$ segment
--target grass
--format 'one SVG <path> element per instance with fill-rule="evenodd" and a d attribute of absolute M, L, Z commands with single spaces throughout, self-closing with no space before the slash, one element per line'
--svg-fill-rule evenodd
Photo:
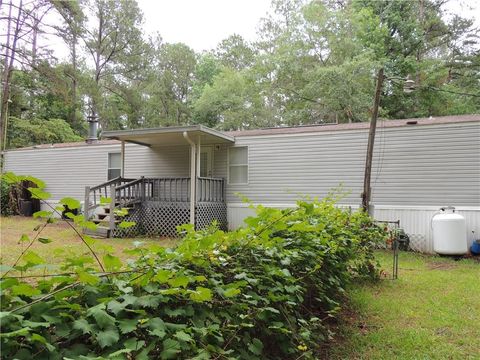
<path fill-rule="evenodd" d="M 341 335 L 331 349 L 328 359 L 480 359 L 480 262 L 473 260 L 454 261 L 453 259 L 409 253 L 401 253 L 399 261 L 399 280 L 383 280 L 377 284 L 357 284 L 350 290 L 351 302 L 344 318 L 338 330 Z M 383 268 L 390 273 L 392 261 L 390 252 L 379 252 L 378 256 Z"/>
<path fill-rule="evenodd" d="M 356 284 L 349 290 L 350 302 L 338 327 L 335 339 L 328 351 L 327 359 L 403 359 L 408 360 L 423 359 L 480 359 L 480 262 L 472 260 L 453 261 L 452 259 L 408 253 L 400 253 L 399 280 L 383 280 L 376 284 Z M 48 244 L 37 242 L 30 248 L 44 258 L 48 264 L 56 264 L 69 255 L 82 256 L 91 256 L 88 250 L 71 228 L 63 222 L 48 225 L 42 232 L 42 237 L 50 238 L 52 242 Z M 1 242 L 0 255 L 2 264 L 10 265 L 16 260 L 29 242 L 18 242 L 22 234 L 27 234 L 31 239 L 35 234 L 33 228 L 42 222 L 31 218 L 17 217 L 1 218 L 0 225 Z M 122 251 L 126 248 L 131 248 L 136 240 L 168 247 L 173 246 L 176 241 L 169 239 L 99 239 L 95 248 L 100 257 L 111 248 L 116 255 L 125 260 L 129 257 Z M 390 275 L 392 261 L 391 254 L 387 252 L 378 252 L 378 257 L 384 270 Z"/>
<path fill-rule="evenodd" d="M 45 259 L 47 264 L 58 264 L 64 259 L 69 256 L 92 256 L 88 249 L 71 227 L 62 220 L 52 224 L 48 224 L 45 229 L 41 232 L 41 237 L 51 239 L 52 243 L 44 244 L 39 242 L 35 242 L 30 249 Z M 16 216 L 11 217 L 2 217 L 0 220 L 0 236 L 1 234 L 0 255 L 1 263 L 5 265 L 12 265 L 29 243 L 28 241 L 23 242 L 19 240 L 23 234 L 29 235 L 30 240 L 34 238 L 37 231 L 33 230 L 37 225 L 45 223 L 40 220 L 26 217 Z M 146 244 L 155 244 L 167 247 L 171 247 L 175 244 L 175 240 L 163 238 L 152 238 L 118 239 L 98 239 L 94 246 L 94 250 L 100 258 L 106 253 L 112 251 L 117 256 L 124 260 L 131 257 L 131 255 L 126 255 L 122 250 L 134 247 L 134 241 L 141 241 Z"/>

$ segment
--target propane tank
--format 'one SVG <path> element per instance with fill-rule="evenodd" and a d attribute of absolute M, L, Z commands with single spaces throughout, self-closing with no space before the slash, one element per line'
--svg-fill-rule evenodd
<path fill-rule="evenodd" d="M 462 215 L 455 213 L 455 207 L 443 207 L 432 216 L 431 225 L 433 233 L 433 239 L 434 251 L 439 254 L 446 255 L 462 255 L 468 253 L 468 248 L 466 232 L 466 223 L 465 219 Z"/>

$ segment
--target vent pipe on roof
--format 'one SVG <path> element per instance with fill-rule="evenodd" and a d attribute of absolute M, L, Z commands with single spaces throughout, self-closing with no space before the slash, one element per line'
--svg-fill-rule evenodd
<path fill-rule="evenodd" d="M 98 119 L 94 112 L 92 112 L 92 115 L 88 116 L 87 119 L 89 127 L 88 133 L 88 137 L 86 141 L 88 144 L 95 143 L 98 141 L 97 133 L 98 129 Z"/>

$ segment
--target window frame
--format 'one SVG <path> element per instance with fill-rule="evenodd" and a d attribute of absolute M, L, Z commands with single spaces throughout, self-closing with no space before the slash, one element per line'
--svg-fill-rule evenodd
<path fill-rule="evenodd" d="M 107 153 L 107 172 L 106 176 L 107 180 L 108 181 L 113 179 L 117 177 L 114 177 L 110 179 L 109 176 L 110 170 L 119 170 L 119 174 L 120 178 L 122 175 L 121 156 L 121 152 L 113 151 Z M 118 154 L 120 157 L 120 167 L 118 168 L 111 168 L 110 165 L 110 156 L 113 154 Z"/>
<path fill-rule="evenodd" d="M 230 185 L 249 185 L 249 161 L 250 157 L 249 150 L 249 146 L 245 145 L 236 145 L 234 146 L 228 147 L 227 156 L 227 184 Z M 231 183 L 230 180 L 230 168 L 231 166 L 242 167 L 246 166 L 247 176 L 247 181 L 243 183 Z M 235 148 L 246 148 L 247 150 L 247 159 L 246 164 L 230 164 L 230 150 Z"/>

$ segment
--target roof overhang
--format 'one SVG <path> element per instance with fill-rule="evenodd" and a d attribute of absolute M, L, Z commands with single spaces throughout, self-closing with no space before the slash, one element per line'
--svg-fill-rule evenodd
<path fill-rule="evenodd" d="M 190 126 L 154 128 L 129 130 L 107 131 L 102 132 L 102 138 L 119 140 L 146 146 L 161 146 L 184 145 L 189 145 L 182 134 L 187 133 L 189 138 L 196 142 L 199 138 L 202 145 L 206 145 L 226 143 L 234 143 L 235 139 L 233 136 L 227 135 L 219 131 L 200 125 L 194 125 Z"/>

